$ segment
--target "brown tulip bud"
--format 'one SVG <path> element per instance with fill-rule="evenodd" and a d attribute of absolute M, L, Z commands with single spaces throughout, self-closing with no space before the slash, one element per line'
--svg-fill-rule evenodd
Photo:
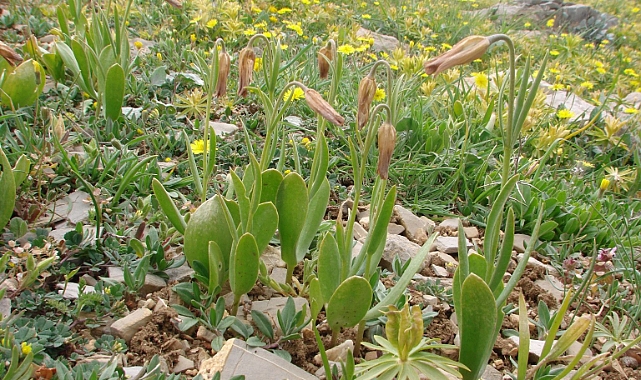
<path fill-rule="evenodd" d="M 182 8 L 182 2 L 179 0 L 166 0 L 167 3 L 174 7 L 179 9 Z"/>
<path fill-rule="evenodd" d="M 475 35 L 473 36 L 469 36 L 458 42 L 448 51 L 424 63 L 424 70 L 429 75 L 433 74 L 436 75 L 450 68 L 455 66 L 469 63 L 476 59 L 479 59 L 487 50 L 491 43 L 487 37 Z"/>
<path fill-rule="evenodd" d="M 307 88 L 303 88 L 305 95 L 305 99 L 309 107 L 317 113 L 335 125 L 340 126 L 344 124 L 345 120 L 328 102 L 324 100 L 320 94 L 316 91 L 312 89 Z"/>
<path fill-rule="evenodd" d="M 227 81 L 229 74 L 231 62 L 231 59 L 229 55 L 225 50 L 220 50 L 218 57 L 218 75 L 216 89 L 216 96 L 219 97 L 225 96 L 227 88 Z"/>
<path fill-rule="evenodd" d="M 16 53 L 13 49 L 1 41 L 0 42 L 0 56 L 1 56 L 12 66 L 17 66 L 15 65 L 23 60 L 23 59 L 20 55 Z"/>
<path fill-rule="evenodd" d="M 319 75 L 321 79 L 326 79 L 328 76 L 330 67 L 330 63 L 333 59 L 333 53 L 332 46 L 329 44 L 319 50 L 318 55 L 318 59 Z"/>
<path fill-rule="evenodd" d="M 58 141 L 62 142 L 65 135 L 66 134 L 65 129 L 64 121 L 61 115 L 59 115 L 57 119 L 53 122 L 53 133 L 54 135 Z"/>
<path fill-rule="evenodd" d="M 239 84 L 237 92 L 239 96 L 246 97 L 247 95 L 247 91 L 246 87 L 251 83 L 252 79 L 253 72 L 255 59 L 255 54 L 252 48 L 246 47 L 242 49 L 239 55 Z"/>
<path fill-rule="evenodd" d="M 377 171 L 381 179 L 386 180 L 388 179 L 389 166 L 396 142 L 396 129 L 390 122 L 384 122 L 380 127 L 378 131 L 378 147 L 379 153 Z"/>
<path fill-rule="evenodd" d="M 376 82 L 374 77 L 371 74 L 364 77 L 361 81 L 359 85 L 358 92 L 358 101 L 357 124 L 359 130 L 363 128 L 369 119 L 369 115 L 370 107 L 373 101 L 376 92 L 377 86 Z"/>

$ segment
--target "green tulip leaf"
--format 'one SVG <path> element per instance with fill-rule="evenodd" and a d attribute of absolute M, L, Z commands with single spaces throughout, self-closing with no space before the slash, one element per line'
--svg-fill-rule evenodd
<path fill-rule="evenodd" d="M 372 294 L 372 289 L 368 281 L 362 277 L 358 276 L 351 276 L 340 284 L 330 299 L 327 306 L 327 320 L 329 325 L 332 330 L 336 330 L 345 327 L 353 327 L 361 321 L 369 309 L 371 304 Z"/>
<path fill-rule="evenodd" d="M 0 173 L 0 194 L 3 194 L 0 197 L 0 231 L 4 228 L 11 218 L 15 205 L 16 193 L 15 178 L 12 172 L 11 166 L 3 150 L 0 147 L 0 164 L 2 168 L 2 173 Z"/>
<path fill-rule="evenodd" d="M 224 262 L 223 255 L 219 246 L 215 241 L 209 241 L 208 251 L 209 257 L 209 282 L 208 287 L 210 292 L 217 288 L 219 285 L 221 288 L 225 279 Z"/>
<path fill-rule="evenodd" d="M 312 320 L 315 320 L 323 306 L 325 302 L 322 293 L 319 279 L 313 275 L 309 283 L 309 292 L 310 308 Z"/>
<path fill-rule="evenodd" d="M 302 261 L 307 253 L 312 242 L 317 232 L 326 212 L 330 194 L 330 188 L 329 181 L 325 178 L 324 178 L 320 187 L 316 193 L 311 198 L 309 202 L 309 207 L 302 230 L 296 246 L 296 262 Z"/>
<path fill-rule="evenodd" d="M 337 242 L 332 234 L 326 234 L 320 245 L 317 268 L 318 275 L 318 279 L 320 282 L 320 288 L 323 299 L 329 300 L 341 282 L 341 259 Z"/>
<path fill-rule="evenodd" d="M 109 84 L 105 89 L 104 96 L 105 117 L 111 120 L 116 120 L 121 116 L 122 112 L 121 110 L 125 91 L 125 76 L 123 68 L 118 64 L 114 64 L 108 69 L 106 79 Z"/>
<path fill-rule="evenodd" d="M 2 91 L 1 94 L 2 104 L 7 107 L 21 108 L 33 104 L 42 91 L 45 79 L 45 74 L 41 65 L 30 59 L 21 64 L 10 72 L 5 71 L 4 76 L 4 80 L 1 86 Z"/>
<path fill-rule="evenodd" d="M 297 264 L 296 247 L 307 216 L 309 202 L 306 185 L 304 181 L 300 175 L 293 172 L 285 176 L 278 189 L 276 200 L 276 206 L 279 216 L 278 227 L 280 235 L 281 249 L 281 255 L 283 260 L 287 263 L 288 267 L 292 267 Z"/>
<path fill-rule="evenodd" d="M 179 233 L 184 234 L 186 228 L 186 224 L 183 217 L 180 213 L 177 207 L 160 181 L 159 182 L 155 177 L 152 181 L 152 188 L 155 195 L 162 210 L 167 217 L 170 222 Z"/>
<path fill-rule="evenodd" d="M 461 342 L 459 360 L 468 369 L 460 369 L 464 380 L 478 380 L 485 369 L 496 338 L 497 310 L 494 297 L 488 286 L 472 269 L 472 260 L 470 260 L 470 268 L 472 273 L 463 281 L 460 298 L 461 306 L 457 312 Z"/>
<path fill-rule="evenodd" d="M 267 169 L 262 174 L 262 181 L 261 202 L 269 202 L 276 203 L 276 196 L 279 187 L 283 179 L 283 175 L 278 170 L 274 169 Z"/>
<path fill-rule="evenodd" d="M 239 239 L 232 260 L 229 273 L 230 286 L 233 293 L 237 296 L 247 293 L 252 289 L 258 277 L 259 267 L 259 258 L 260 254 L 254 236 L 250 233 L 244 233 Z"/>
<path fill-rule="evenodd" d="M 278 226 L 279 215 L 273 203 L 269 202 L 265 202 L 258 205 L 257 209 L 253 216 L 252 233 L 255 237 L 259 252 L 262 253 L 267 247 L 267 246 L 274 235 Z"/>

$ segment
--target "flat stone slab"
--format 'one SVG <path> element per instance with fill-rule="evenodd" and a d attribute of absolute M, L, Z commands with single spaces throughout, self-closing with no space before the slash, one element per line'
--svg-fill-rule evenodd
<path fill-rule="evenodd" d="M 145 294 L 152 293 L 159 290 L 163 288 L 167 285 L 166 281 L 162 278 L 156 275 L 152 274 L 147 274 L 145 279 L 145 283 L 138 292 L 141 294 Z M 108 267 L 108 275 L 109 279 L 124 283 L 124 273 L 122 268 L 118 267 Z"/>
<path fill-rule="evenodd" d="M 68 282 L 66 288 L 64 283 L 58 283 L 55 288 L 59 289 L 58 293 L 62 295 L 66 299 L 78 299 L 79 295 L 79 285 L 80 284 L 76 283 Z M 94 287 L 88 285 L 83 288 L 83 294 L 91 293 L 95 293 Z"/>
<path fill-rule="evenodd" d="M 405 237 L 400 235 L 388 234 L 383 254 L 381 258 L 380 265 L 384 268 L 391 271 L 392 269 L 392 263 L 397 256 L 403 264 L 416 256 L 421 247 L 421 246 L 409 240 Z"/>
<path fill-rule="evenodd" d="M 277 380 L 317 380 L 316 377 L 298 367 L 275 355 L 261 348 L 251 348 L 243 341 L 236 339 L 230 339 L 224 345 L 220 351 L 213 357 L 205 360 L 201 363 L 199 373 L 206 380 L 211 380 L 216 372 L 221 372 L 220 380 L 228 380 L 235 376 L 244 375 L 246 379 Z"/>
<path fill-rule="evenodd" d="M 152 311 L 146 308 L 141 308 L 114 322 L 110 327 L 111 334 L 122 339 L 128 343 L 139 330 L 147 324 L 151 320 L 153 313 Z"/>
<path fill-rule="evenodd" d="M 442 236 L 438 236 L 435 241 L 430 250 L 437 250 L 444 253 L 451 254 L 458 254 L 458 237 Z M 466 245 L 467 249 L 472 248 L 472 244 L 466 238 Z"/>

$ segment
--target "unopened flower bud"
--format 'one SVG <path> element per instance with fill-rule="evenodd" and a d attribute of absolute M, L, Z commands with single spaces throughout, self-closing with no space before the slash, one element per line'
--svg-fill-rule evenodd
<path fill-rule="evenodd" d="M 329 44 L 319 50 L 318 55 L 318 59 L 319 75 L 321 79 L 326 79 L 328 76 L 330 67 L 330 63 L 333 59 L 333 53 L 332 46 L 333 45 Z"/>
<path fill-rule="evenodd" d="M 227 88 L 227 81 L 229 74 L 231 62 L 231 59 L 229 55 L 225 50 L 220 50 L 218 57 L 218 75 L 216 89 L 216 96 L 219 97 L 225 96 Z"/>
<path fill-rule="evenodd" d="M 53 133 L 57 140 L 59 141 L 63 141 L 63 137 L 65 136 L 65 128 L 64 121 L 61 115 L 59 115 L 57 119 L 54 121 L 53 126 Z"/>
<path fill-rule="evenodd" d="M 378 131 L 378 148 L 379 152 L 377 172 L 381 179 L 386 180 L 388 179 L 388 174 L 390 163 L 395 146 L 396 140 L 396 129 L 390 122 L 384 122 L 380 127 Z"/>
<path fill-rule="evenodd" d="M 373 101 L 376 92 L 377 86 L 375 79 L 372 75 L 368 75 L 363 78 L 359 84 L 358 93 L 358 101 L 357 124 L 359 130 L 363 128 L 369 119 L 369 115 L 370 107 Z"/>
<path fill-rule="evenodd" d="M 450 68 L 455 66 L 469 63 L 481 57 L 487 50 L 491 43 L 489 37 L 475 35 L 473 36 L 469 36 L 458 42 L 448 51 L 424 63 L 424 70 L 429 75 L 433 74 L 436 75 Z"/>
<path fill-rule="evenodd" d="M 24 59 L 10 47 L 1 41 L 0 42 L 0 56 L 2 56 L 11 66 L 15 66 Z"/>
<path fill-rule="evenodd" d="M 255 58 L 256 58 L 254 51 L 251 47 L 246 47 L 242 49 L 239 55 L 239 78 L 238 95 L 243 97 L 247 97 L 247 91 L 246 87 L 251 83 L 252 79 Z"/>
<path fill-rule="evenodd" d="M 312 89 L 307 88 L 303 88 L 305 95 L 305 99 L 309 107 L 317 113 L 335 125 L 340 126 L 344 124 L 345 120 L 328 102 L 324 100 L 320 94 L 316 91 Z"/>

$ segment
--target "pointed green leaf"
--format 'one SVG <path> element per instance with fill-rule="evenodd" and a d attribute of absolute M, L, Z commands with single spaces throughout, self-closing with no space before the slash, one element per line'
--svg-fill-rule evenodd
<path fill-rule="evenodd" d="M 84 91 L 88 93 L 91 98 L 97 99 L 96 89 L 94 87 L 92 76 L 92 68 L 89 63 L 89 59 L 83 45 L 76 40 L 71 40 L 71 47 L 76 65 L 78 71 L 74 73 L 78 81 L 78 83 Z M 67 64 L 64 56 L 62 56 L 63 60 Z"/>
<path fill-rule="evenodd" d="M 26 178 L 29 173 L 29 169 L 31 164 L 31 162 L 24 154 L 20 156 L 13 169 L 14 178 L 16 187 L 19 187 Z"/>
<path fill-rule="evenodd" d="M 21 64 L 10 72 L 5 71 L 4 76 L 4 80 L 1 85 L 2 92 L 1 94 L 2 104 L 7 107 L 21 108 L 33 104 L 41 92 L 44 85 L 45 75 L 41 65 L 30 59 Z"/>
<path fill-rule="evenodd" d="M 254 236 L 249 233 L 245 233 L 240 238 L 236 246 L 236 250 L 232 258 L 233 262 L 230 268 L 229 276 L 230 286 L 235 296 L 238 296 L 249 292 L 253 287 L 258 277 L 259 263 L 259 253 Z"/>
<path fill-rule="evenodd" d="M 329 300 L 341 282 L 341 260 L 336 240 L 332 234 L 326 234 L 321 243 L 319 251 L 317 269 L 321 292 L 323 299 Z"/>
<path fill-rule="evenodd" d="M 225 210 L 221 207 L 221 203 L 219 199 L 220 195 L 216 195 L 203 203 L 191 216 L 184 233 L 184 245 L 183 249 L 187 260 L 193 267 L 193 261 L 197 260 L 203 263 L 208 263 L 209 253 L 209 241 L 215 241 L 220 248 L 225 262 L 225 267 L 228 267 L 228 263 L 233 239 L 225 217 Z"/>
<path fill-rule="evenodd" d="M 352 327 L 359 323 L 366 314 L 371 304 L 372 294 L 372 290 L 368 281 L 359 276 L 352 276 L 341 283 L 329 300 L 326 311 L 328 324 L 333 331 L 345 327 Z"/>
<path fill-rule="evenodd" d="M 208 251 L 209 261 L 209 282 L 208 286 L 211 293 L 218 286 L 222 287 L 223 284 L 226 279 L 225 276 L 225 265 L 222 252 L 218 244 L 214 241 L 209 241 Z"/>
<path fill-rule="evenodd" d="M 174 227 L 179 233 L 184 234 L 186 228 L 186 224 L 183 217 L 180 213 L 177 207 L 160 181 L 159 182 L 155 177 L 152 181 L 152 188 L 154 193 L 163 212 Z"/>
<path fill-rule="evenodd" d="M 108 69 L 106 80 L 109 85 L 105 87 L 104 97 L 105 117 L 112 120 L 117 120 L 121 115 L 122 104 L 123 102 L 125 90 L 125 76 L 124 71 L 119 64 L 114 64 Z"/>
<path fill-rule="evenodd" d="M 11 218 L 15 205 L 16 193 L 15 178 L 12 172 L 11 166 L 3 150 L 0 147 L 0 165 L 2 168 L 2 172 L 0 175 L 0 194 L 3 194 L 0 197 L 0 231 L 4 228 Z"/>
<path fill-rule="evenodd" d="M 301 233 L 296 248 L 296 258 L 297 262 L 301 261 L 305 257 L 323 219 L 326 212 L 330 194 L 330 188 L 329 181 L 325 178 L 324 178 L 320 187 L 316 193 L 312 197 L 309 202 L 309 207 Z"/>
<path fill-rule="evenodd" d="M 309 292 L 310 306 L 311 316 L 312 320 L 315 320 L 323 306 L 325 302 L 321 290 L 320 282 L 313 274 L 309 284 Z"/>

